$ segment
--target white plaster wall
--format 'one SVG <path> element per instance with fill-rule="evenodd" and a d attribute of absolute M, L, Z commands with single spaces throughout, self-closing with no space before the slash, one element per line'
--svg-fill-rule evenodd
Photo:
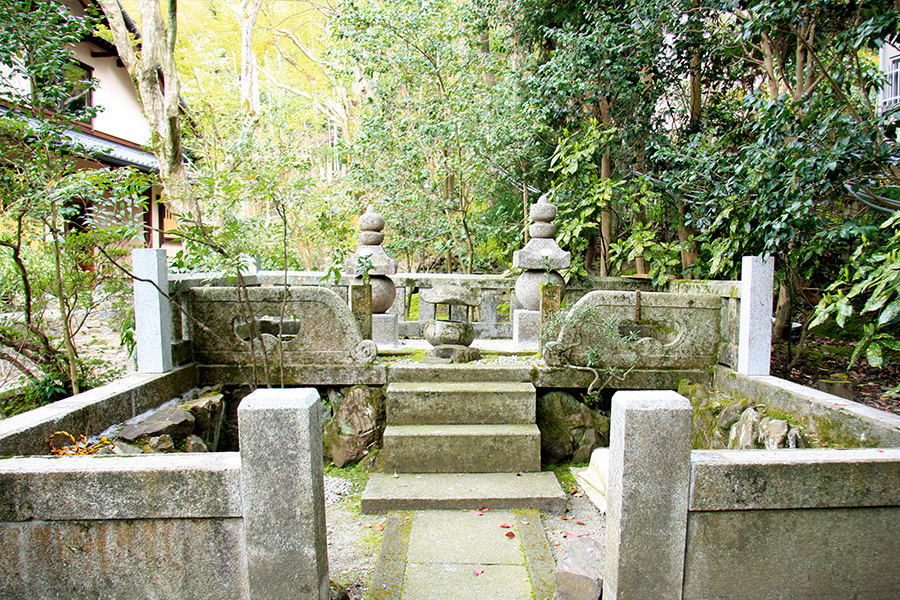
<path fill-rule="evenodd" d="M 93 75 L 99 82 L 98 88 L 93 91 L 93 105 L 101 110 L 91 123 L 95 131 L 120 138 L 139 145 L 147 144 L 150 140 L 150 128 L 131 80 L 124 68 L 118 67 L 116 58 L 96 58 L 91 56 L 91 51 L 96 49 L 86 43 L 78 43 L 75 49 L 76 58 L 94 69 Z"/>

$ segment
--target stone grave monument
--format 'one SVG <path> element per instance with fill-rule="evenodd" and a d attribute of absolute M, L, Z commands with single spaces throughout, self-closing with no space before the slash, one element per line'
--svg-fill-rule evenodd
<path fill-rule="evenodd" d="M 537 350 L 539 346 L 541 290 L 541 284 L 549 283 L 559 286 L 564 294 L 565 282 L 556 270 L 568 268 L 571 264 L 570 253 L 561 249 L 555 240 L 556 226 L 552 223 L 557 213 L 557 208 L 543 195 L 530 209 L 529 216 L 532 222 L 529 228 L 530 239 L 522 250 L 514 252 L 513 267 L 526 270 L 516 279 L 515 294 L 523 309 L 513 310 L 513 340 L 515 348 L 525 350 Z"/>
<path fill-rule="evenodd" d="M 372 340 L 379 345 L 399 346 L 398 331 L 398 315 L 386 313 L 396 299 L 396 286 L 389 276 L 397 273 L 397 261 L 389 256 L 381 245 L 384 239 L 385 220 L 370 204 L 364 214 L 360 216 L 359 223 L 360 230 L 358 247 L 355 253 L 345 260 L 344 269 L 347 276 L 359 279 L 364 275 L 364 270 L 368 267 L 369 282 L 371 286 Z"/>

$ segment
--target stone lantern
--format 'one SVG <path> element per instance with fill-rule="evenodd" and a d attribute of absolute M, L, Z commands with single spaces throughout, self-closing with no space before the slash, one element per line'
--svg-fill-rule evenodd
<path fill-rule="evenodd" d="M 460 321 L 448 318 L 448 320 L 435 319 L 428 322 L 425 327 L 424 334 L 426 339 L 433 347 L 428 358 L 432 362 L 464 363 L 479 359 L 481 355 L 479 349 L 470 347 L 475 338 L 475 327 L 467 320 Z M 474 293 L 458 285 L 442 285 L 420 292 L 420 299 L 435 305 L 448 304 L 448 313 L 452 313 L 451 306 L 464 306 L 469 307 L 478 306 L 478 299 Z"/>
<path fill-rule="evenodd" d="M 355 253 L 345 260 L 344 266 L 345 274 L 359 281 L 365 273 L 365 266 L 370 265 L 368 269 L 369 283 L 371 287 L 372 338 L 377 344 L 398 345 L 398 318 L 396 314 L 387 314 L 396 297 L 396 287 L 389 276 L 397 273 L 397 261 L 389 256 L 381 245 L 384 239 L 385 219 L 376 212 L 373 206 L 369 205 L 359 220 L 359 245 Z"/>
<path fill-rule="evenodd" d="M 557 208 L 543 195 L 530 209 L 529 216 L 532 222 L 529 228 L 530 239 L 522 250 L 514 252 L 513 267 L 526 270 L 517 278 L 515 289 L 516 297 L 523 308 L 515 310 L 513 314 L 513 340 L 516 347 L 524 349 L 537 349 L 539 336 L 541 285 L 548 283 L 559 286 L 563 294 L 566 283 L 556 270 L 568 268 L 571 264 L 570 253 L 561 249 L 554 239 L 556 227 L 552 222 L 557 214 Z"/>

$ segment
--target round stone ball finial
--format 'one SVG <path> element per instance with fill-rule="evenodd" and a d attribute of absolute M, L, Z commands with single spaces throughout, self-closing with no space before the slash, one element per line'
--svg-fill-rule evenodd
<path fill-rule="evenodd" d="M 364 213 L 359 217 L 359 226 L 361 231 L 368 231 L 381 232 L 385 226 L 385 220 L 374 208 L 374 206 L 370 204 Z"/>

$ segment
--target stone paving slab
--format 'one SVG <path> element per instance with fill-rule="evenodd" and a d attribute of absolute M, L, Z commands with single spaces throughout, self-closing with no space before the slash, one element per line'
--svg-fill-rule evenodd
<path fill-rule="evenodd" d="M 492 509 L 534 509 L 550 512 L 561 513 L 566 508 L 566 496 L 552 471 L 519 474 L 509 473 L 433 474 L 372 474 L 362 497 L 361 508 L 364 514 L 382 513 L 391 510 L 450 509 L 477 509 L 483 506 Z"/>
<path fill-rule="evenodd" d="M 541 524 L 541 514 L 536 511 L 436 511 L 392 512 L 388 516 L 381 550 L 370 590 L 373 600 L 550 600 L 554 592 L 554 560 Z"/>

